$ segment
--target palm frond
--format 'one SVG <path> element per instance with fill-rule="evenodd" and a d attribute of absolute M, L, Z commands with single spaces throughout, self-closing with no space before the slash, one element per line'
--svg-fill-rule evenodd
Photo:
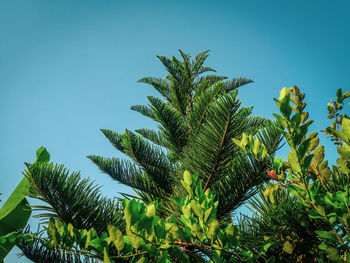
<path fill-rule="evenodd" d="M 192 81 L 195 76 L 192 76 L 192 72 L 191 65 L 190 56 L 191 55 L 187 54 L 181 50 L 179 50 L 179 54 L 180 52 L 182 59 L 183 57 L 183 61 L 182 63 L 178 61 L 174 56 L 173 61 L 175 61 L 177 65 L 181 67 L 182 66 L 184 70 L 184 75 L 186 76 L 186 80 L 188 88 L 187 93 L 191 92 L 191 86 Z"/>
<path fill-rule="evenodd" d="M 123 138 L 123 135 L 109 129 L 101 129 L 101 131 L 104 135 L 116 149 L 122 152 L 124 152 L 125 149 L 124 148 L 122 145 Z"/>
<path fill-rule="evenodd" d="M 171 193 L 172 189 L 171 187 L 173 183 L 174 179 L 171 175 L 171 172 L 173 169 L 172 165 L 160 147 L 155 146 L 151 144 L 140 136 L 137 135 L 128 130 L 127 130 L 122 144 L 124 147 L 124 153 L 128 156 L 133 159 L 136 164 L 138 164 L 141 169 L 167 192 Z"/>
<path fill-rule="evenodd" d="M 195 56 L 192 60 L 192 68 L 193 74 L 197 76 L 198 75 L 207 71 L 216 71 L 210 68 L 203 68 L 203 66 L 204 62 L 209 55 L 208 52 L 211 50 L 207 50 L 202 52 L 201 52 Z"/>
<path fill-rule="evenodd" d="M 233 212 L 250 198 L 256 194 L 258 190 L 256 187 L 269 180 L 269 178 L 266 173 L 267 163 L 254 160 L 245 155 L 236 154 L 231 167 L 226 171 L 226 175 L 222 176 L 212 184 L 211 190 L 216 192 L 218 201 L 219 199 L 218 214 L 219 217 L 232 216 Z"/>
<path fill-rule="evenodd" d="M 255 135 L 255 134 L 260 128 L 264 128 L 267 124 L 271 122 L 269 119 L 263 117 L 257 116 L 249 116 L 246 120 L 247 133 L 250 134 Z"/>
<path fill-rule="evenodd" d="M 227 173 L 227 177 L 221 177 L 212 187 L 217 194 L 219 202 L 218 213 L 223 216 L 230 214 L 250 198 L 256 194 L 259 189 L 256 187 L 269 180 L 266 171 L 269 167 L 269 164 L 265 161 L 259 161 L 251 158 L 239 150 L 239 152 L 232 156 L 232 165 Z M 264 143 L 269 154 L 272 155 L 282 146 L 280 146 L 282 139 L 281 132 L 277 129 L 279 123 L 269 121 L 259 117 L 258 118 L 249 116 L 244 123 L 243 130 L 248 130 L 254 123 L 259 126 L 258 124 L 265 125 L 259 129 L 256 134 L 260 141 Z"/>
<path fill-rule="evenodd" d="M 161 78 L 147 77 L 141 79 L 137 82 L 145 83 L 151 85 L 166 99 L 171 100 L 170 84 L 169 81 L 165 80 Z"/>
<path fill-rule="evenodd" d="M 267 152 L 271 155 L 272 155 L 282 147 L 284 147 L 282 143 L 283 139 L 280 129 L 281 128 L 281 124 L 276 120 L 277 121 L 268 121 L 260 120 L 265 124 L 262 124 L 256 133 L 256 135 L 260 142 L 262 142 L 266 147 Z"/>
<path fill-rule="evenodd" d="M 100 187 L 95 186 L 89 179 L 82 179 L 78 171 L 71 173 L 62 165 L 55 165 L 51 163 L 43 163 L 41 164 L 33 164 L 24 171 L 24 175 L 28 178 L 32 188 L 29 194 L 30 197 L 41 200 L 47 204 L 43 206 L 33 206 L 39 211 L 45 210 L 46 212 L 38 215 L 38 217 L 45 219 L 52 217 L 63 221 L 77 227 L 86 229 L 95 228 L 98 233 L 105 231 L 109 223 L 124 229 L 123 214 L 118 203 L 110 199 L 101 196 Z"/>
<path fill-rule="evenodd" d="M 206 72 L 216 72 L 216 70 L 211 67 L 206 66 L 202 66 L 200 70 L 198 71 L 198 75 Z"/>
<path fill-rule="evenodd" d="M 239 109 L 241 103 L 236 99 L 235 94 L 225 94 L 220 96 L 214 104 L 209 109 L 205 125 L 201 128 L 198 134 L 189 142 L 191 147 L 186 148 L 185 159 L 182 160 L 183 168 L 188 170 L 192 173 L 199 173 L 203 181 L 204 187 L 205 189 L 211 186 L 218 176 L 223 173 L 228 166 L 231 160 L 231 156 L 237 151 L 237 147 L 232 143 L 231 138 L 240 136 L 245 118 L 250 112 L 244 109 Z"/>
<path fill-rule="evenodd" d="M 172 78 L 173 79 L 177 82 L 178 85 L 182 85 L 184 81 L 181 65 L 174 63 L 173 59 L 170 59 L 164 56 L 157 56 L 158 58 L 165 67 L 168 72 Z"/>
<path fill-rule="evenodd" d="M 152 130 L 150 129 L 143 128 L 141 129 L 137 129 L 136 132 L 141 135 L 145 138 L 158 145 L 166 148 L 169 149 L 169 144 L 163 139 L 162 134 L 161 132 Z"/>
<path fill-rule="evenodd" d="M 234 78 L 230 81 L 228 81 L 226 82 L 226 86 L 225 88 L 227 92 L 234 90 L 242 86 L 254 82 L 251 79 L 242 77 L 237 77 L 239 78 Z"/>
<path fill-rule="evenodd" d="M 131 106 L 131 110 L 133 110 L 138 112 L 142 114 L 147 117 L 152 118 L 150 119 L 156 120 L 155 116 L 151 108 L 147 106 L 141 105 L 133 105 L 135 106 Z"/>
<path fill-rule="evenodd" d="M 189 122 L 196 134 L 198 133 L 200 127 L 205 120 L 207 113 L 210 108 L 211 105 L 216 101 L 218 97 L 222 92 L 225 86 L 226 85 L 222 82 L 217 82 L 209 88 L 207 89 L 201 94 L 195 98 L 195 102 L 192 113 L 191 114 L 188 118 Z"/>
<path fill-rule="evenodd" d="M 164 189 L 154 187 L 158 185 L 153 179 L 142 171 L 143 170 L 130 161 L 126 160 L 122 160 L 115 158 L 107 158 L 91 155 L 87 157 L 92 160 L 99 168 L 103 172 L 107 174 L 112 178 L 123 184 L 128 186 L 158 197 L 161 198 L 165 193 Z"/>
<path fill-rule="evenodd" d="M 86 255 L 83 255 L 77 251 L 73 250 L 66 249 L 60 248 L 54 248 L 46 246 L 43 243 L 44 241 L 47 242 L 41 231 L 38 236 L 39 238 L 34 239 L 32 244 L 26 241 L 24 241 L 20 244 L 18 246 L 22 252 L 22 254 L 32 261 L 36 263 L 63 263 L 61 262 L 70 263 L 96 263 L 101 261 L 93 257 L 90 257 Z M 22 232 L 27 233 L 31 233 L 29 226 Z M 95 256 L 92 253 L 91 256 Z"/>
<path fill-rule="evenodd" d="M 193 84 L 194 86 L 195 97 L 197 97 L 201 95 L 206 89 L 210 87 L 216 83 L 226 79 L 228 78 L 225 76 L 219 76 L 211 74 L 209 74 L 207 75 L 198 77 L 194 82 Z"/>
<path fill-rule="evenodd" d="M 186 145 L 187 141 L 188 132 L 188 128 L 184 121 L 181 117 L 177 111 L 176 111 L 166 103 L 155 97 L 149 96 L 148 98 L 150 103 L 152 106 L 155 115 L 158 121 L 162 125 L 160 129 L 163 133 L 166 139 L 173 147 L 171 150 L 178 152 L 181 152 L 183 147 Z"/>

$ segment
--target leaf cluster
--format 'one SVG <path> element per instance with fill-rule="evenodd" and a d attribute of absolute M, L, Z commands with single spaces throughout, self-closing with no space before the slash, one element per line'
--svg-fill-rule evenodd
<path fill-rule="evenodd" d="M 322 262 L 349 262 L 350 232 L 349 224 L 350 214 L 349 184 L 350 174 L 350 151 L 349 147 L 350 121 L 346 116 L 342 116 L 341 131 L 331 128 L 326 129 L 339 141 L 344 141 L 338 147 L 339 158 L 336 165 L 330 169 L 327 162 L 324 158 L 324 147 L 319 145 L 319 140 L 315 132 L 308 134 L 308 129 L 313 121 L 307 121 L 308 113 L 304 111 L 306 104 L 301 101 L 304 97 L 296 86 L 289 89 L 284 88 L 281 92 L 279 100 L 275 99 L 282 115 L 274 114 L 282 126 L 281 131 L 290 147 L 291 151 L 288 155 L 287 161 L 282 163 L 280 159 L 268 156 L 266 157 L 271 163 L 271 171 L 278 175 L 270 178 L 278 182 L 266 186 L 264 193 L 260 192 L 260 198 L 256 197 L 250 203 L 257 216 L 244 222 L 250 222 L 249 227 L 241 226 L 247 242 L 253 243 L 248 239 L 254 233 L 260 235 L 269 232 L 268 227 L 274 230 L 258 246 L 268 246 L 271 256 L 267 260 L 286 262 L 293 260 L 299 262 L 317 261 Z M 254 154 L 256 158 L 262 158 L 254 148 L 254 144 L 248 144 L 247 153 Z M 344 95 L 337 91 L 337 95 L 341 103 Z M 237 144 L 242 146 L 244 142 L 236 140 Z M 291 206 L 298 212 L 294 215 Z M 294 216 L 285 217 L 289 212 Z"/>

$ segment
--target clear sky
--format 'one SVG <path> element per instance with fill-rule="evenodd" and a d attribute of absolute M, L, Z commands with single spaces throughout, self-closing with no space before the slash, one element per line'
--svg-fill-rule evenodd
<path fill-rule="evenodd" d="M 306 95 L 306 100 L 311 117 L 316 122 L 310 129 L 318 131 L 327 127 L 330 123 L 326 116 L 326 105 L 337 89 L 349 90 L 350 62 L 350 2 L 345 0 L 326 1 L 316 0 L 283 1 L 279 0 L 191 1 L 130 1 L 86 0 L 82 1 L 2 0 L 0 4 L 0 164 L 2 200 L 6 199 L 21 179 L 25 161 L 34 162 L 36 149 L 44 145 L 51 154 L 52 161 L 64 164 L 72 170 L 80 170 L 83 177 L 89 177 L 99 184 L 106 195 L 111 196 L 129 190 L 99 172 L 97 168 L 86 156 L 92 154 L 121 157 L 100 132 L 99 128 L 107 128 L 122 132 L 127 128 L 132 130 L 145 127 L 153 128 L 154 124 L 139 114 L 130 110 L 131 105 L 146 103 L 146 95 L 157 95 L 150 87 L 136 82 L 144 76 L 165 77 L 165 72 L 155 55 L 178 56 L 178 48 L 194 55 L 206 49 L 212 50 L 206 64 L 216 69 L 218 74 L 230 77 L 244 76 L 254 79 L 254 83 L 240 89 L 240 97 L 245 105 L 254 105 L 254 114 L 272 118 L 272 113 L 277 110 L 272 98 L 277 97 L 280 88 L 298 85 Z M 322 142 L 328 149 L 327 157 L 334 163 L 336 150 L 322 135 Z M 19 262 L 13 252 L 6 262 Z"/>

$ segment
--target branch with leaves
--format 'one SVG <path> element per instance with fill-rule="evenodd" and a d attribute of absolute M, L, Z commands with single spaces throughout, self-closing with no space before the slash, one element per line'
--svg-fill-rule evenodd
<path fill-rule="evenodd" d="M 319 140 L 315 132 L 308 134 L 308 129 L 312 122 L 307 120 L 309 114 L 303 110 L 306 105 L 303 101 L 305 95 L 300 93 L 297 86 L 289 89 L 285 88 L 281 91 L 279 99 L 275 101 L 282 115 L 274 114 L 283 127 L 281 131 L 291 150 L 285 163 L 282 159 L 269 156 L 264 150 L 265 146 L 255 139 L 244 136 L 241 141 L 234 140 L 236 144 L 246 151 L 250 155 L 260 159 L 268 159 L 272 166 L 267 172 L 271 179 L 277 183 L 267 185 L 263 195 L 269 198 L 269 202 L 275 203 L 277 198 L 281 198 L 281 191 L 289 195 L 294 196 L 307 212 L 309 218 L 319 223 L 319 229 L 313 230 L 318 240 L 311 244 L 312 249 L 309 256 L 320 262 L 326 259 L 332 262 L 349 262 L 350 242 L 350 212 L 349 208 L 350 202 L 349 182 L 350 178 L 350 119 L 343 114 L 341 124 L 338 128 L 328 128 L 327 132 L 333 136 L 339 143 L 338 152 L 340 157 L 337 161 L 337 165 L 331 170 L 324 159 L 324 147 L 319 145 Z M 296 248 L 303 240 L 294 240 L 290 238 L 283 241 L 283 250 L 279 257 L 285 252 L 298 260 L 302 260 L 305 255 L 299 254 Z M 338 100 L 337 109 L 341 109 L 340 103 L 348 96 L 337 91 Z"/>
<path fill-rule="evenodd" d="M 107 231 L 99 235 L 94 228 L 88 230 L 75 228 L 71 223 L 67 224 L 59 220 L 50 219 L 46 228 L 48 238 L 43 239 L 43 245 L 51 249 L 60 249 L 80 254 L 92 258 L 100 259 L 106 262 L 118 262 L 118 259 L 126 259 L 130 262 L 191 262 L 195 260 L 202 262 L 227 262 L 234 254 L 238 254 L 247 261 L 254 262 L 251 253 L 241 251 L 237 228 L 232 224 L 222 228 L 217 219 L 217 210 L 218 202 L 214 200 L 215 196 L 209 188 L 204 192 L 197 174 L 193 175 L 186 171 L 181 182 L 188 194 L 185 198 L 176 197 L 175 201 L 182 212 L 180 217 L 172 216 L 165 219 L 156 216 L 157 202 L 146 205 L 138 201 L 123 199 L 124 214 L 126 226 L 126 234 L 113 225 L 109 225 Z M 117 254 L 113 254 L 111 249 L 116 249 Z"/>

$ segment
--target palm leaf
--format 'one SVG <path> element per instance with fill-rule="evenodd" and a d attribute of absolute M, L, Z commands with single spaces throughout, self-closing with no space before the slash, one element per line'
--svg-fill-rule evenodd
<path fill-rule="evenodd" d="M 142 128 L 144 129 L 137 129 L 136 132 L 143 136 L 143 137 L 160 146 L 164 147 L 168 149 L 171 148 L 171 147 L 166 140 L 165 142 L 163 138 L 161 132 L 152 130 L 150 129 Z"/>
<path fill-rule="evenodd" d="M 169 81 L 165 80 L 161 78 L 147 77 L 141 79 L 137 82 L 145 83 L 151 85 L 166 99 L 171 100 L 170 84 Z"/>
<path fill-rule="evenodd" d="M 174 147 L 170 149 L 179 153 L 182 152 L 183 147 L 187 144 L 188 128 L 181 117 L 177 111 L 176 111 L 166 103 L 154 97 L 150 96 L 148 98 L 153 109 L 156 117 L 158 121 L 161 125 L 160 129 L 163 133 L 166 139 Z"/>
<path fill-rule="evenodd" d="M 32 188 L 30 192 L 29 196 L 43 201 L 46 205 L 33 206 L 38 211 L 46 211 L 36 216 L 45 219 L 52 217 L 63 221 L 79 228 L 90 229 L 92 226 L 99 234 L 106 230 L 108 224 L 115 225 L 123 229 L 124 228 L 123 215 L 119 205 L 113 200 L 101 196 L 100 188 L 96 186 L 88 179 L 82 179 L 78 172 L 71 173 L 62 165 L 55 165 L 51 163 L 32 164 L 24 172 Z"/>
<path fill-rule="evenodd" d="M 138 112 L 142 114 L 147 117 L 152 118 L 150 119 L 156 120 L 155 116 L 152 109 L 150 107 L 142 105 L 135 105 L 131 107 L 131 110 L 133 110 Z"/>
<path fill-rule="evenodd" d="M 46 262 L 55 263 L 63 263 L 61 262 L 70 263 L 96 263 L 100 261 L 95 258 L 84 255 L 74 250 L 65 249 L 61 248 L 54 248 L 46 246 L 43 242 L 50 242 L 44 238 L 42 232 L 39 232 L 38 238 L 34 238 L 33 242 L 31 243 L 24 241 L 20 244 L 18 246 L 22 252 L 22 254 L 32 261 L 36 263 L 48 263 Z M 22 233 L 28 234 L 26 233 L 31 233 L 28 226 Z M 92 253 L 91 256 L 95 256 Z"/>
<path fill-rule="evenodd" d="M 227 92 L 234 90 L 242 86 L 254 82 L 251 79 L 242 77 L 237 77 L 239 78 L 235 78 L 230 81 L 226 82 L 226 86 L 225 88 Z"/>
<path fill-rule="evenodd" d="M 234 94 L 224 94 L 219 97 L 215 104 L 210 107 L 205 125 L 200 130 L 190 143 L 191 147 L 186 148 L 186 156 L 183 161 L 183 167 L 193 173 L 199 173 L 204 183 L 204 189 L 207 189 L 217 177 L 225 171 L 229 165 L 232 156 L 237 149 L 237 147 L 231 142 L 231 138 L 240 136 L 245 118 L 249 113 L 247 110 L 239 109 L 240 105 Z"/>

